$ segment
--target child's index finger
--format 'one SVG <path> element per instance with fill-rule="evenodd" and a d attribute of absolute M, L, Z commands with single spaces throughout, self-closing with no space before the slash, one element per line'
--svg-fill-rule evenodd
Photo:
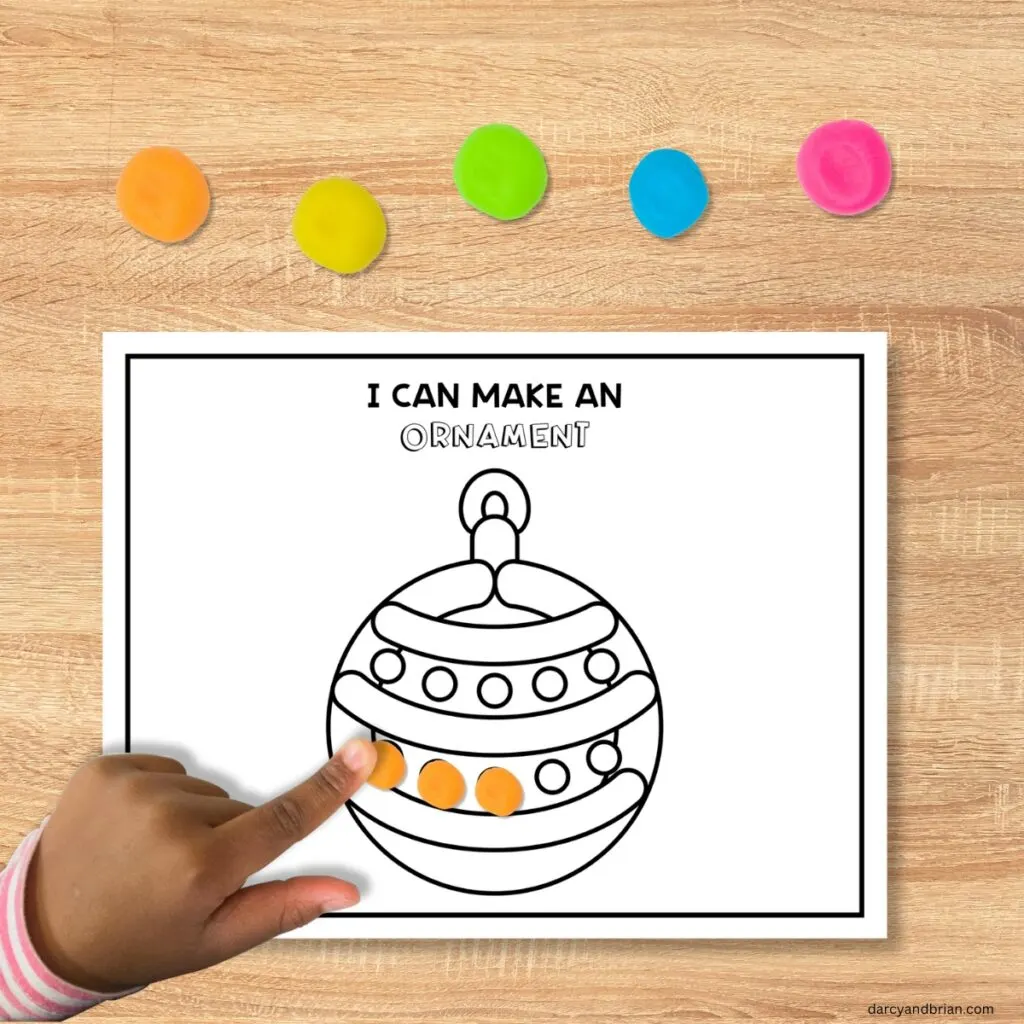
<path fill-rule="evenodd" d="M 226 847 L 233 851 L 233 863 L 230 870 L 239 876 L 239 885 L 250 875 L 268 864 L 297 842 L 310 834 L 342 806 L 364 783 L 372 770 L 376 759 L 376 751 L 368 740 L 350 740 L 327 762 L 310 777 L 286 792 L 221 825 L 215 830 Z"/>

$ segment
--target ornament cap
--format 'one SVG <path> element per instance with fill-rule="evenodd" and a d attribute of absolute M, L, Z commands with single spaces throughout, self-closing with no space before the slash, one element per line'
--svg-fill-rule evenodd
<path fill-rule="evenodd" d="M 530 498 L 523 484 L 514 474 L 502 469 L 487 469 L 476 474 L 467 482 L 460 496 L 459 510 L 460 520 L 465 530 L 472 534 L 478 523 L 487 518 L 500 518 L 508 521 L 518 534 L 528 526 L 531 512 Z"/>

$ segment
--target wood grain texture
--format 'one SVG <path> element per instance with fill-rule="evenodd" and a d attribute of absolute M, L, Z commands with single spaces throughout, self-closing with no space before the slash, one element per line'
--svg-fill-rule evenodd
<path fill-rule="evenodd" d="M 110 329 L 880 329 L 890 332 L 890 688 L 891 938 L 884 943 L 278 942 L 201 975 L 169 981 L 90 1016 L 143 1021 L 542 1022 L 706 1021 L 775 1023 L 867 1021 L 870 1002 L 992 1003 L 998 1020 L 1024 1021 L 1024 259 L 1024 3 L 1013 0 L 583 0 L 220 0 L 8 0 L 0 5 L 0 837 L 0 858 L 48 810 L 74 767 L 100 749 L 100 331 Z M 792 167 L 798 142 L 822 119 L 863 116 L 886 132 L 896 163 L 895 193 L 877 212 L 850 222 L 825 217 L 802 198 Z M 468 130 L 489 120 L 512 120 L 539 141 L 551 165 L 551 195 L 533 218 L 496 226 L 461 204 L 450 183 L 451 157 Z M 287 232 L 292 206 L 309 181 L 331 172 L 357 177 L 384 205 L 392 232 L 386 256 L 367 275 L 342 280 L 299 256 Z M 131 152 L 153 142 L 181 146 L 206 170 L 216 199 L 209 225 L 190 243 L 164 248 L 127 229 L 113 209 L 114 180 Z M 623 190 L 641 153 L 660 144 L 685 147 L 706 169 L 714 199 L 698 229 L 673 245 L 646 236 L 632 219 Z"/>

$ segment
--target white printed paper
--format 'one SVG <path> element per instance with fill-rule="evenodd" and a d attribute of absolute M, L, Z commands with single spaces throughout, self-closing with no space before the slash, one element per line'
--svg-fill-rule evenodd
<path fill-rule="evenodd" d="M 886 933 L 885 779 L 886 337 L 872 334 L 138 334 L 104 336 L 104 748 L 169 753 L 250 803 L 265 800 L 309 774 L 351 735 L 388 741 L 403 755 L 405 775 L 392 790 L 365 786 L 342 811 L 256 878 L 328 872 L 357 881 L 363 901 L 293 934 L 306 937 L 884 937 Z"/>

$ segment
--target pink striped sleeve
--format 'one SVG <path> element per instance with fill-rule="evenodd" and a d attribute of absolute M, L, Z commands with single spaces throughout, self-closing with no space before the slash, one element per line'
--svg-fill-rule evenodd
<path fill-rule="evenodd" d="M 27 869 L 41 834 L 41 827 L 28 835 L 21 843 L 0 875 L 0 1021 L 32 1021 L 63 1020 L 105 1000 L 121 997 L 139 989 L 107 994 L 94 992 L 69 984 L 52 972 L 38 955 L 28 934 L 25 917 L 24 898 Z"/>

